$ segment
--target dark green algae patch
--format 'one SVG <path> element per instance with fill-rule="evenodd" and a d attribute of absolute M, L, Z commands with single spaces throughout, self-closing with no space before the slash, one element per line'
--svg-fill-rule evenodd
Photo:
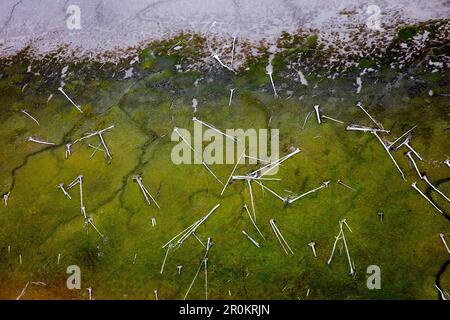
<path fill-rule="evenodd" d="M 212 236 L 214 244 L 209 255 L 208 283 L 210 299 L 439 299 L 433 284 L 438 280 L 442 289 L 450 290 L 450 272 L 445 270 L 436 277 L 449 258 L 438 235 L 442 232 L 450 242 L 449 204 L 422 182 L 418 183 L 444 211 L 443 216 L 434 210 L 410 185 L 419 178 L 400 149 L 394 155 L 409 180 L 404 182 L 374 135 L 345 131 L 345 125 L 327 121 L 319 126 L 312 114 L 303 129 L 304 119 L 315 104 L 320 104 L 324 114 L 348 123 L 373 125 L 356 105 L 359 100 L 392 134 L 387 139 L 392 140 L 416 124 L 411 144 L 425 158 L 418 166 L 443 193 L 450 194 L 449 169 L 442 163 L 449 154 L 449 68 L 433 73 L 422 63 L 420 54 L 406 69 L 390 68 L 390 50 L 383 56 L 367 56 L 332 79 L 323 66 L 327 55 L 314 35 L 297 36 L 284 34 L 277 45 L 280 50 L 273 60 L 274 78 L 280 97 L 276 99 L 265 71 L 269 54 L 264 43 L 257 50 L 262 54 L 248 58 L 235 74 L 219 67 L 215 60 L 205 63 L 205 38 L 184 34 L 172 39 L 151 43 L 125 58 L 109 62 L 85 58 L 72 58 L 62 55 L 65 49 L 37 58 L 30 48 L 0 61 L 0 142 L 0 194 L 11 192 L 7 208 L 0 205 L 0 299 L 15 299 L 29 280 L 46 284 L 28 286 L 23 299 L 86 299 L 88 287 L 93 287 L 95 299 L 153 299 L 156 288 L 160 299 L 182 299 L 205 251 L 194 238 L 168 256 L 163 274 L 159 272 L 166 251 L 161 246 L 220 202 L 220 207 L 197 231 L 202 240 Z M 257 222 L 266 239 L 259 250 L 242 236 L 241 229 L 257 236 L 241 205 L 251 202 L 245 185 L 234 182 L 220 198 L 221 187 L 201 165 L 173 165 L 170 156 L 174 143 L 170 138 L 174 127 L 192 129 L 192 98 L 198 99 L 197 117 L 220 128 L 275 128 L 280 130 L 280 155 L 286 154 L 293 145 L 302 151 L 284 164 L 277 175 L 282 181 L 266 183 L 280 194 L 301 193 L 316 187 L 324 180 L 332 180 L 330 187 L 288 206 L 259 188 L 254 187 Z M 76 144 L 69 160 L 64 157 L 65 145 L 86 133 L 112 125 L 116 127 L 104 135 L 114 160 L 108 162 L 99 152 L 91 158 L 92 150 L 85 144 Z M 100 238 L 91 228 L 87 234 L 80 214 L 78 191 L 71 192 L 72 200 L 67 200 L 56 186 L 61 182 L 68 183 L 83 173 L 86 209 L 106 238 Z M 346 236 L 357 275 L 350 277 L 344 248 L 338 245 L 332 265 L 326 265 L 341 218 L 346 218 L 353 231 Z M 137 185 L 131 178 L 137 173 L 142 174 L 146 186 L 156 197 L 161 209 L 146 204 Z M 377 265 L 381 268 L 382 290 L 368 290 L 366 284 L 368 265 Z M 81 268 L 82 290 L 68 290 L 66 269 L 71 264 Z M 267 222 L 274 219 L 295 254 L 286 257 Z M 61 83 L 61 70 L 67 65 L 64 90 L 84 109 L 81 115 L 57 90 Z M 200 274 L 188 297 L 194 299 L 204 299 L 204 277 Z M 234 165 L 211 165 L 214 172 L 225 182 Z M 362 91 L 356 95 L 355 80 L 363 69 L 374 67 L 378 72 L 364 75 Z M 292 66 L 294 60 L 304 72 L 309 86 L 300 85 Z M 55 142 L 56 146 L 43 146 L 25 141 L 32 135 Z M 24 108 L 40 121 L 39 127 L 21 112 Z M 316 241 L 318 257 L 314 258 L 307 243 Z M 242 175 L 257 167 L 246 165 L 237 169 Z M 352 191 L 336 183 L 338 178 L 357 190 Z M 228 106 L 230 88 L 236 88 L 232 104 Z M 441 43 L 435 46 L 446 55 L 449 47 Z M 410 30 L 400 32 L 399 38 L 409 40 Z M 381 211 L 386 214 L 382 224 L 376 213 Z M 157 225 L 152 228 L 151 217 L 156 217 Z M 183 265 L 182 274 L 178 275 L 177 265 Z M 131 78 L 123 77 L 133 67 Z M 317 65 L 301 65 L 313 60 Z"/>

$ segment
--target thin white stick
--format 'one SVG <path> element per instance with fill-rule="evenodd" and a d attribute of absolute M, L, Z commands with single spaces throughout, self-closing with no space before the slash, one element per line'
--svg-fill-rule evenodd
<path fill-rule="evenodd" d="M 258 172 L 263 170 L 274 165 L 279 165 L 283 161 L 295 153 L 292 153 L 278 159 L 273 162 L 270 162 L 262 167 L 252 172 L 247 175 L 249 177 L 257 176 L 257 174 Z M 298 147 L 297 150 L 299 150 Z"/>
<path fill-rule="evenodd" d="M 221 66 L 233 72 L 234 73 L 236 72 L 230 67 L 224 64 L 216 53 L 215 55 L 214 53 L 213 57 L 218 61 Z"/>
<path fill-rule="evenodd" d="M 169 244 L 169 246 L 167 248 L 163 262 L 160 270 L 160 274 L 164 273 L 163 272 L 167 257 L 168 257 L 169 252 L 172 247 L 172 244 Z"/>
<path fill-rule="evenodd" d="M 234 90 L 236 89 L 233 88 L 231 89 L 230 90 L 229 105 L 230 106 L 231 106 L 233 95 Z"/>
<path fill-rule="evenodd" d="M 88 295 L 88 300 L 94 300 L 92 295 L 92 291 L 93 291 L 91 287 L 89 287 L 88 289 L 87 287 Z"/>
<path fill-rule="evenodd" d="M 207 217 L 205 216 L 200 219 L 196 221 L 193 225 L 183 232 L 183 233 L 179 239 L 178 239 L 176 244 L 178 245 L 177 248 L 179 248 L 189 236 L 193 235 L 195 239 L 199 240 L 203 246 L 203 242 L 197 237 L 196 236 L 195 232 L 198 227 Z"/>
<path fill-rule="evenodd" d="M 64 185 L 65 184 L 61 183 L 56 187 L 60 189 L 61 189 L 64 195 L 69 199 L 71 199 L 71 197 L 69 193 L 65 190 Z"/>
<path fill-rule="evenodd" d="M 415 154 L 418 159 L 422 161 L 423 159 L 417 151 L 408 144 L 410 143 L 405 143 L 405 145 L 409 150 Z"/>
<path fill-rule="evenodd" d="M 202 163 L 203 165 L 211 175 L 213 175 L 216 180 L 223 186 L 224 186 L 224 184 L 214 173 L 204 161 Z"/>
<path fill-rule="evenodd" d="M 290 247 L 287 242 L 284 238 L 282 234 L 278 228 L 275 223 L 275 221 L 273 221 L 273 226 L 276 230 L 279 236 L 282 240 L 288 249 L 293 255 L 294 253 Z"/>
<path fill-rule="evenodd" d="M 354 191 L 356 191 L 356 189 L 355 189 L 341 181 L 342 180 L 338 180 L 337 183 L 343 185 L 345 187 Z"/>
<path fill-rule="evenodd" d="M 270 219 L 271 228 L 272 226 L 273 231 L 281 245 L 287 256 L 288 254 L 289 256 L 289 253 L 284 246 L 284 245 L 276 230 L 271 221 Z"/>
<path fill-rule="evenodd" d="M 140 187 L 141 191 L 143 194 L 146 201 L 150 206 L 151 204 L 151 203 L 150 199 L 149 199 L 147 194 L 144 189 L 141 181 L 140 180 L 136 181 L 138 182 L 138 186 Z"/>
<path fill-rule="evenodd" d="M 284 157 L 283 157 L 272 163 L 266 165 L 256 170 L 249 174 L 249 175 L 253 175 L 262 170 L 268 167 L 269 167 L 267 170 L 260 174 L 260 177 L 262 177 L 275 168 L 280 165 L 285 161 L 294 155 L 300 152 L 300 150 L 298 147 L 296 150 L 289 154 Z"/>
<path fill-rule="evenodd" d="M 346 221 L 346 219 L 342 219 L 341 221 L 344 225 L 345 223 L 345 225 L 350 232 L 353 233 L 352 229 L 350 228 Z"/>
<path fill-rule="evenodd" d="M 107 156 L 111 161 L 112 159 L 112 157 L 106 144 L 103 137 L 102 133 L 98 133 L 98 135 L 100 138 L 102 144 Z"/>
<path fill-rule="evenodd" d="M 348 131 L 353 131 L 372 132 L 377 132 L 390 133 L 390 131 L 388 130 L 381 129 L 369 127 L 353 124 L 351 124 L 346 127 L 347 132 Z"/>
<path fill-rule="evenodd" d="M 306 116 L 303 124 L 302 129 L 303 130 L 305 126 L 308 119 L 312 113 L 314 111 L 310 111 Z"/>
<path fill-rule="evenodd" d="M 8 206 L 8 202 L 9 198 L 11 192 L 7 192 L 9 193 L 5 193 L 3 196 L 4 203 L 5 207 Z"/>
<path fill-rule="evenodd" d="M 143 184 L 142 179 L 142 177 L 138 175 L 136 175 L 132 178 L 136 180 L 148 204 L 150 205 L 151 203 L 150 198 L 149 200 L 148 195 L 160 210 L 160 206 L 159 205 L 148 190 L 146 188 Z"/>
<path fill-rule="evenodd" d="M 315 105 L 314 108 L 316 116 L 316 117 L 318 124 L 321 124 L 320 108 L 320 106 L 319 105 Z"/>
<path fill-rule="evenodd" d="M 357 106 L 371 119 L 374 123 L 375 124 L 381 129 L 384 129 L 382 125 L 376 120 L 365 110 L 360 102 L 358 102 Z"/>
<path fill-rule="evenodd" d="M 285 202 L 286 200 L 286 199 L 282 197 L 278 194 L 269 188 L 264 185 L 256 179 L 254 179 L 255 182 L 260 185 L 260 186 L 274 195 L 282 201 Z"/>
<path fill-rule="evenodd" d="M 184 300 L 186 300 L 186 298 L 190 291 L 201 269 L 204 264 L 204 259 L 201 260 L 203 261 L 201 261 L 198 269 L 194 276 L 194 277 L 183 299 Z"/>
<path fill-rule="evenodd" d="M 232 176 L 232 180 L 244 180 L 259 181 L 257 180 L 264 181 L 281 181 L 281 179 L 279 178 L 268 178 L 252 176 L 242 175 Z"/>
<path fill-rule="evenodd" d="M 227 134 L 223 132 L 209 124 L 200 120 L 195 117 L 193 117 L 192 120 L 197 122 L 203 125 L 220 134 L 234 141 L 238 141 L 239 140 L 235 137 Z"/>
<path fill-rule="evenodd" d="M 87 139 L 96 135 L 102 134 L 102 133 L 111 129 L 115 127 L 116 126 L 112 125 L 108 127 L 92 133 L 88 133 L 84 136 L 74 141 L 73 144 L 74 144 L 80 141 Z"/>
<path fill-rule="evenodd" d="M 175 127 L 174 130 L 177 134 L 186 144 L 194 153 L 196 152 L 191 145 L 179 132 L 177 127 Z"/>
<path fill-rule="evenodd" d="M 16 299 L 16 300 L 20 300 L 23 295 L 25 294 L 26 290 L 30 283 L 29 281 L 28 281 L 25 286 L 22 290 L 20 294 Z"/>
<path fill-rule="evenodd" d="M 277 237 L 280 243 L 287 255 L 289 254 L 288 249 L 292 254 L 294 254 L 292 250 L 282 235 L 280 231 L 276 225 L 274 219 L 272 219 L 269 221 L 275 234 Z M 288 250 L 286 250 L 287 247 Z"/>
<path fill-rule="evenodd" d="M 210 212 L 199 220 L 190 231 L 185 234 L 185 235 L 181 237 L 179 241 L 177 241 L 178 247 L 180 247 L 187 238 L 194 233 L 199 226 L 217 209 L 220 205 L 221 204 L 217 204 L 216 206 L 212 208 Z"/>
<path fill-rule="evenodd" d="M 427 184 L 445 199 L 449 202 L 450 202 L 450 199 L 442 192 L 438 189 L 432 184 L 431 183 L 428 179 L 426 175 L 423 175 L 422 178 Z"/>
<path fill-rule="evenodd" d="M 388 147 L 389 149 L 393 147 L 392 146 L 409 133 L 417 127 L 417 125 L 413 127 L 407 131 L 394 141 L 395 142 L 390 143 Z"/>
<path fill-rule="evenodd" d="M 256 224 L 256 223 L 252 217 L 249 210 L 248 211 L 248 207 L 245 203 L 243 207 L 245 208 L 245 209 L 253 225 L 262 238 L 265 240 L 265 237 L 264 236 Z"/>
<path fill-rule="evenodd" d="M 69 96 L 65 93 L 61 87 L 57 89 L 70 101 L 73 106 L 75 106 L 80 113 L 84 113 L 83 112 L 80 107 L 81 106 L 76 105 Z"/>
<path fill-rule="evenodd" d="M 40 126 L 39 122 L 30 114 L 25 110 L 23 109 L 22 108 L 21 112 L 30 118 L 39 126 Z"/>
<path fill-rule="evenodd" d="M 436 210 L 442 214 L 443 214 L 442 210 L 437 207 L 432 200 L 425 195 L 417 186 L 417 182 L 414 182 L 411 186 L 431 204 Z"/>
<path fill-rule="evenodd" d="M 87 220 L 88 222 L 100 236 L 100 237 L 104 238 L 104 236 L 98 229 L 95 225 L 92 220 L 92 217 Z"/>
<path fill-rule="evenodd" d="M 198 236 L 195 231 L 194 233 L 193 231 L 192 235 L 197 241 L 198 239 L 198 241 L 202 246 L 206 248 L 206 246 Z"/>
<path fill-rule="evenodd" d="M 444 300 L 448 300 L 449 298 L 449 296 L 447 292 L 442 290 L 435 284 L 434 285 L 434 286 L 439 292 L 441 296 L 441 299 Z"/>
<path fill-rule="evenodd" d="M 323 186 L 320 186 L 320 187 L 313 189 L 302 194 L 294 198 L 290 199 L 288 199 L 287 203 L 290 204 L 304 197 L 309 194 L 313 193 L 323 188 Z"/>
<path fill-rule="evenodd" d="M 206 251 L 204 256 L 200 263 L 199 267 L 188 289 L 183 299 L 184 300 L 186 300 L 186 298 L 188 295 L 197 277 L 200 271 L 202 266 L 204 265 L 207 266 L 204 263 L 205 259 L 207 259 L 209 251 L 211 247 L 211 238 L 208 238 L 207 243 Z"/>
<path fill-rule="evenodd" d="M 72 145 L 71 143 L 67 143 L 65 146 L 65 158 L 68 159 L 71 154 L 71 149 Z"/>
<path fill-rule="evenodd" d="M 156 205 L 159 209 L 161 208 L 154 198 L 144 185 L 142 183 L 142 186 L 144 190 Z"/>
<path fill-rule="evenodd" d="M 90 159 L 94 156 L 96 152 L 100 150 L 103 151 L 103 152 L 106 158 L 106 153 L 104 149 L 99 147 L 102 145 L 101 141 L 97 147 L 96 147 L 91 144 L 88 144 L 88 147 L 90 147 L 94 149 L 94 151 L 92 153 L 89 157 Z"/>
<path fill-rule="evenodd" d="M 70 189 L 75 186 L 75 185 L 80 183 L 80 177 L 82 177 L 81 175 L 77 177 L 76 178 L 76 179 L 70 183 L 67 187 L 67 189 Z"/>
<path fill-rule="evenodd" d="M 277 230 L 278 234 L 283 241 L 286 246 L 292 254 L 294 254 L 294 250 L 293 252 L 291 248 L 289 245 L 281 233 L 281 232 L 275 224 L 275 220 L 273 220 L 273 227 Z"/>
<path fill-rule="evenodd" d="M 274 92 L 274 96 L 277 97 L 278 97 L 278 96 L 275 85 L 273 80 L 272 73 L 272 72 L 268 73 L 267 73 L 270 79 L 272 87 Z"/>
<path fill-rule="evenodd" d="M 244 157 L 250 159 L 256 160 L 260 162 L 271 163 L 273 163 L 269 160 L 266 160 L 255 157 L 249 156 L 244 154 Z"/>
<path fill-rule="evenodd" d="M 204 264 L 205 278 L 205 300 L 208 300 L 208 258 L 207 256 L 204 260 Z"/>
<path fill-rule="evenodd" d="M 328 186 L 329 181 L 325 181 L 327 182 L 322 183 L 322 185 L 316 188 L 302 194 L 292 199 L 290 199 L 286 202 L 289 204 L 290 204 L 309 194 L 313 193 L 323 188 L 327 188 Z"/>
<path fill-rule="evenodd" d="M 350 257 L 349 251 L 347 245 L 345 237 L 345 234 L 342 230 L 342 238 L 346 252 L 350 269 L 350 275 L 354 276 L 354 269 L 353 271 L 352 261 Z M 341 231 L 342 229 L 342 222 L 340 225 Z"/>
<path fill-rule="evenodd" d="M 197 221 L 196 222 L 190 229 L 183 234 L 177 242 L 178 247 L 180 247 L 188 237 L 195 233 L 195 232 L 197 228 L 201 223 L 203 218 L 202 218 Z"/>
<path fill-rule="evenodd" d="M 245 153 L 245 151 L 244 151 L 239 158 L 236 163 L 227 181 L 224 186 L 220 195 L 222 196 L 226 189 L 236 169 L 241 160 Z"/>
<path fill-rule="evenodd" d="M 393 157 L 389 150 L 380 137 L 377 133 L 378 132 L 372 131 L 372 135 L 373 133 L 377 138 L 389 156 L 394 163 L 401 175 L 404 180 L 406 181 L 406 180 L 405 176 L 403 172 Z"/>
<path fill-rule="evenodd" d="M 342 232 L 340 229 L 340 231 L 336 237 L 335 236 L 335 241 L 333 245 L 332 251 L 331 252 L 330 257 L 327 262 L 328 266 L 331 263 L 332 259 L 333 258 L 337 243 L 341 238 L 341 234 Z"/>
<path fill-rule="evenodd" d="M 233 36 L 232 48 L 231 53 L 231 67 L 233 67 L 234 60 L 235 44 L 236 40 L 236 36 Z"/>
<path fill-rule="evenodd" d="M 260 174 L 260 177 L 264 177 L 262 176 L 269 174 L 267 173 L 279 166 L 285 161 L 289 159 L 291 157 L 300 152 L 300 148 L 296 148 L 296 150 L 280 159 L 272 163 L 270 163 L 267 165 L 265 165 L 270 167 L 267 170 Z M 254 172 L 260 171 L 262 169 L 259 169 Z"/>
<path fill-rule="evenodd" d="M 450 160 L 448 159 L 446 159 L 443 163 L 446 164 L 450 169 Z"/>
<path fill-rule="evenodd" d="M 87 220 L 88 219 L 87 216 L 86 211 L 84 206 L 82 206 L 81 209 L 81 213 L 86 221 L 84 221 L 88 223 Z"/>
<path fill-rule="evenodd" d="M 80 204 L 81 208 L 85 209 L 84 208 L 83 193 L 83 176 L 81 175 L 77 178 L 79 179 L 79 183 L 80 199 Z"/>
<path fill-rule="evenodd" d="M 316 243 L 315 242 L 311 242 L 307 245 L 310 246 L 313 252 L 314 257 L 318 257 L 317 256 L 315 248 Z"/>
<path fill-rule="evenodd" d="M 338 123 L 343 124 L 344 124 L 344 122 L 339 120 L 335 119 L 334 118 L 323 115 L 321 115 L 321 117 L 326 119 L 331 120 Z"/>
<path fill-rule="evenodd" d="M 183 141 L 194 153 L 194 154 L 198 156 L 198 155 L 196 151 L 186 139 L 179 133 L 178 128 L 175 127 L 174 130 L 177 134 Z M 216 180 L 222 185 L 224 185 L 223 183 L 214 173 L 204 161 L 202 161 L 202 165 L 206 168 L 209 173 L 213 175 Z"/>
<path fill-rule="evenodd" d="M 404 146 L 410 150 L 411 152 L 415 154 L 418 159 L 422 161 L 423 159 L 417 151 L 413 148 L 411 146 L 409 143 L 410 141 L 410 137 L 407 137 L 399 146 L 395 148 L 395 152 L 396 151 L 402 147 L 403 146 Z"/>
<path fill-rule="evenodd" d="M 191 225 L 187 228 L 182 231 L 167 242 L 162 248 L 164 248 L 168 245 L 172 243 L 172 241 L 173 241 L 178 238 L 178 237 L 186 232 L 196 225 L 197 221 Z"/>
<path fill-rule="evenodd" d="M 448 253 L 450 254 L 450 250 L 444 237 L 444 234 L 442 233 L 440 233 L 440 237 Z"/>
<path fill-rule="evenodd" d="M 413 165 L 413 166 L 415 169 L 419 177 L 419 178 L 423 179 L 422 175 L 416 163 L 412 157 L 411 155 L 411 151 L 408 151 L 405 155 L 407 156 Z"/>
<path fill-rule="evenodd" d="M 248 180 L 247 181 L 250 197 L 251 203 L 253 215 L 255 222 L 256 220 L 256 215 L 254 201 L 252 189 L 251 182 L 252 181 Z"/>
<path fill-rule="evenodd" d="M 254 239 L 249 235 L 248 234 L 245 230 L 242 230 L 242 232 L 254 245 L 258 248 L 260 248 L 260 244 Z"/>
<path fill-rule="evenodd" d="M 49 145 L 54 145 L 56 144 L 52 142 L 48 142 L 34 137 L 30 137 L 29 136 L 28 141 L 33 142 L 40 144 Z"/>

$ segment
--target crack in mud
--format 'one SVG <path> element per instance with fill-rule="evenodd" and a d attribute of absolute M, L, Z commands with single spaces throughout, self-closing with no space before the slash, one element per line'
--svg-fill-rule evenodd
<path fill-rule="evenodd" d="M 439 188 L 440 185 L 447 182 L 450 182 L 450 178 L 445 178 L 437 181 L 434 185 L 437 187 L 435 188 Z M 442 214 L 449 222 L 450 220 L 450 215 L 444 211 L 444 209 L 437 204 L 435 202 L 435 205 L 444 213 Z M 426 195 L 431 199 L 432 199 L 432 197 L 431 193 L 435 191 L 427 184 L 427 188 L 425 192 Z M 432 181 L 431 183 L 433 184 Z"/>
<path fill-rule="evenodd" d="M 80 121 L 83 119 L 79 119 L 75 124 L 63 137 L 61 143 L 50 146 L 28 154 L 26 155 L 25 156 L 21 164 L 20 164 L 11 170 L 12 181 L 11 182 L 9 189 L 4 194 L 8 192 L 12 192 L 15 186 L 16 182 L 16 175 L 18 171 L 27 165 L 30 158 L 45 152 L 54 150 L 60 148 L 60 147 L 65 145 L 68 141 L 68 137 L 72 135 L 72 133 L 76 131 L 81 125 Z"/>
<path fill-rule="evenodd" d="M 436 285 L 441 288 L 440 282 L 441 278 L 442 274 L 443 275 L 447 268 L 450 264 L 450 260 L 447 260 L 441 267 L 435 277 L 436 277 Z M 439 300 L 443 300 L 442 299 L 439 293 L 438 294 Z"/>

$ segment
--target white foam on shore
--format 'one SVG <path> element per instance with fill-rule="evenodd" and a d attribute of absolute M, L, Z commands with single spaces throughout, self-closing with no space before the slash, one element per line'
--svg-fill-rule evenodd
<path fill-rule="evenodd" d="M 182 31 L 201 33 L 232 39 L 234 34 L 238 39 L 245 39 L 255 43 L 263 39 L 270 43 L 279 37 L 282 31 L 293 32 L 300 28 L 314 28 L 324 33 L 323 38 L 328 32 L 340 33 L 343 39 L 347 33 L 366 23 L 368 17 L 366 10 L 369 4 L 379 5 L 381 12 L 381 21 L 385 26 L 395 25 L 400 21 L 409 23 L 450 17 L 450 10 L 445 0 L 400 0 L 396 1 L 380 0 L 373 0 L 369 2 L 362 0 L 254 0 L 235 1 L 231 0 L 126 0 L 77 0 L 76 4 L 81 8 L 81 30 L 68 30 L 66 23 L 67 16 L 66 11 L 68 5 L 75 4 L 64 0 L 1 0 L 0 5 L 0 55 L 13 54 L 32 42 L 38 53 L 44 53 L 66 43 L 70 48 L 83 51 L 96 52 L 134 46 L 146 41 L 170 37 Z"/>

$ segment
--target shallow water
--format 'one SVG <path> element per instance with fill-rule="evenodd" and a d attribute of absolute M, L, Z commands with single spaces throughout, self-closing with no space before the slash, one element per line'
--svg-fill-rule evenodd
<path fill-rule="evenodd" d="M 421 169 L 446 194 L 450 194 L 449 169 L 443 162 L 450 153 L 448 142 L 449 81 L 448 68 L 432 73 L 420 67 L 396 81 L 403 71 L 382 66 L 374 76 L 364 76 L 360 95 L 356 93 L 355 78 L 362 70 L 351 70 L 333 80 L 321 76 L 320 72 L 305 72 L 308 86 L 290 77 L 290 56 L 279 54 L 273 60 L 274 81 L 280 97 L 274 98 L 269 77 L 265 74 L 266 56 L 248 62 L 248 70 L 240 70 L 236 75 L 216 67 L 179 72 L 178 63 L 184 67 L 193 59 L 185 53 L 167 54 L 167 48 L 178 41 L 172 40 L 140 53 L 131 78 L 123 79 L 124 71 L 130 68 L 129 60 L 116 64 L 55 58 L 51 56 L 35 58 L 25 51 L 2 63 L 0 86 L 0 140 L 3 146 L 0 155 L 0 193 L 11 191 L 8 207 L 0 206 L 0 298 L 15 299 L 28 281 L 43 281 L 45 286 L 31 285 L 22 298 L 87 298 L 86 287 L 93 287 L 95 299 L 152 299 L 156 288 L 160 299 L 182 299 L 204 254 L 204 248 L 192 237 L 168 256 L 163 274 L 159 272 L 166 252 L 161 247 L 172 237 L 204 215 L 217 203 L 222 205 L 198 230 L 197 234 L 204 242 L 208 236 L 213 239 L 208 265 L 209 297 L 216 299 L 436 299 L 435 277 L 448 258 L 439 236 L 442 231 L 450 241 L 449 204 L 433 191 L 430 196 L 445 213 L 440 214 L 410 186 L 418 177 L 401 150 L 392 153 L 405 173 L 408 182 L 403 180 L 381 145 L 371 133 L 345 131 L 347 123 L 375 126 L 355 104 L 359 101 L 391 134 L 382 136 L 391 141 L 416 124 L 411 144 L 425 159 L 419 163 Z M 258 237 L 241 205 L 251 202 L 245 183 L 234 182 L 220 198 L 221 186 L 201 165 L 174 165 L 169 155 L 176 143 L 169 139 L 174 127 L 193 129 L 192 98 L 197 100 L 196 117 L 222 130 L 229 128 L 277 128 L 280 132 L 280 156 L 289 153 L 292 147 L 299 147 L 301 152 L 284 163 L 277 174 L 281 181 L 266 184 L 286 197 L 290 192 L 300 194 L 317 187 L 325 180 L 331 180 L 330 186 L 287 206 L 254 184 L 257 223 L 266 238 L 259 250 L 242 235 L 242 229 Z M 104 240 L 91 228 L 87 234 L 80 212 L 78 189 L 71 189 L 72 200 L 68 200 L 56 186 L 62 182 L 69 183 L 80 174 L 84 176 L 83 193 L 87 212 L 104 235 Z M 69 159 L 64 159 L 65 143 L 112 124 L 116 127 L 103 135 L 114 159 L 107 161 L 100 151 L 90 158 L 93 150 L 87 144 L 98 145 L 97 138 L 74 145 Z M 353 231 L 345 234 L 357 275 L 350 277 L 344 248 L 339 244 L 332 265 L 326 265 L 342 218 L 346 218 Z M 68 290 L 65 285 L 67 265 L 81 266 L 83 290 Z M 369 265 L 379 265 L 382 272 L 382 290 L 367 290 L 366 270 Z M 161 205 L 161 209 L 147 205 L 138 186 L 131 177 L 141 173 L 145 185 Z M 273 218 L 295 254 L 286 256 L 273 234 L 268 221 Z M 328 116 L 344 121 L 345 125 L 326 120 L 318 125 L 313 113 L 304 126 L 304 119 L 317 103 Z M 56 90 L 61 84 L 61 70 L 68 65 L 64 89 L 81 107 L 84 113 L 80 113 Z M 204 299 L 203 275 L 201 273 L 188 297 L 195 299 Z M 227 179 L 234 165 L 210 165 L 222 182 Z M 55 146 L 41 146 L 25 140 L 32 135 L 55 142 Z M 450 275 L 447 270 L 440 277 L 440 286 L 450 290 Z M 239 175 L 258 168 L 254 165 L 238 166 Z M 40 121 L 39 127 L 21 112 L 24 108 Z M 316 241 L 318 257 L 314 258 L 307 244 Z M 336 183 L 338 179 L 353 187 L 355 192 Z M 230 88 L 235 88 L 232 104 L 228 107 Z M 377 215 L 381 210 L 385 215 L 382 223 Z M 157 225 L 152 228 L 151 217 L 156 217 Z M 177 265 L 184 265 L 180 276 L 177 272 Z M 419 182 L 420 189 L 427 190 L 425 182 Z M 33 72 L 26 72 L 31 63 Z"/>

